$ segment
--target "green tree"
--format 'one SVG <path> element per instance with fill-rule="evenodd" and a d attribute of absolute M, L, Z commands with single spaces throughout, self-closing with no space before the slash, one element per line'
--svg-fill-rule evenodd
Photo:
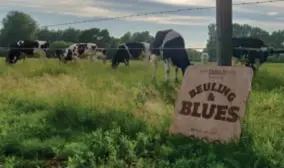
<path fill-rule="evenodd" d="M 46 29 L 48 28 L 42 28 L 44 29 L 39 29 L 37 32 L 37 36 L 36 34 L 37 39 L 42 40 L 48 41 L 52 42 L 60 40 L 63 32 L 62 31 L 50 30 Z"/>
<path fill-rule="evenodd" d="M 59 49 L 66 48 L 72 44 L 74 44 L 72 42 L 60 41 L 55 41 L 50 44 L 50 49 Z"/>
<path fill-rule="evenodd" d="M 131 32 L 128 32 L 124 34 L 120 39 L 120 43 L 124 43 L 132 41 L 132 36 Z"/>
<path fill-rule="evenodd" d="M 209 61 L 216 61 L 216 57 L 217 53 L 216 48 L 217 47 L 216 44 L 216 28 L 215 24 L 210 24 L 208 27 L 209 32 L 208 33 L 209 37 L 207 41 L 206 48 L 204 51 L 205 53 L 206 51 L 209 55 Z"/>
<path fill-rule="evenodd" d="M 107 56 L 108 58 L 112 58 L 112 57 L 116 51 L 116 49 L 120 43 L 120 39 L 114 37 L 110 37 L 110 41 L 107 46 L 108 50 L 109 48 Z"/>
<path fill-rule="evenodd" d="M 154 38 L 154 37 L 150 35 L 149 31 L 145 31 L 141 32 L 136 32 L 132 34 L 131 41 L 140 42 L 152 42 Z"/>
<path fill-rule="evenodd" d="M 111 39 L 109 31 L 106 29 L 102 29 L 98 34 L 98 35 L 94 37 L 95 39 L 95 43 L 100 47 L 104 48 L 108 46 L 108 43 L 110 43 Z"/>
<path fill-rule="evenodd" d="M 90 28 L 92 29 L 88 29 L 81 31 L 81 32 L 79 36 L 79 42 L 88 43 L 88 42 L 95 43 L 95 42 L 100 31 L 100 29 L 96 28 Z M 65 40 L 64 38 L 63 40 Z"/>
<path fill-rule="evenodd" d="M 278 30 L 280 31 L 275 31 L 271 33 L 270 38 L 270 43 L 272 47 L 279 48 L 284 48 L 284 42 L 283 44 L 284 40 L 284 30 Z"/>
<path fill-rule="evenodd" d="M 1 29 L 0 42 L 2 46 L 7 46 L 11 43 L 19 40 L 30 39 L 34 39 L 35 37 L 36 31 L 38 28 L 36 21 L 32 19 L 32 17 L 27 14 L 23 12 L 17 11 L 10 11 L 2 21 L 2 24 L 3 28 Z"/>
<path fill-rule="evenodd" d="M 79 38 L 81 31 L 77 29 L 71 28 L 69 28 L 67 29 L 62 32 L 60 40 L 62 40 L 75 43 L 77 42 L 81 42 L 79 40 Z"/>

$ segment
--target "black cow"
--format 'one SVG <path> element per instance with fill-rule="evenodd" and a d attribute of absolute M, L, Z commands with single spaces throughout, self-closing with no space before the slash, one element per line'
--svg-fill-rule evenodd
<path fill-rule="evenodd" d="M 175 79 L 177 82 L 177 76 L 179 67 L 182 71 L 183 76 L 186 70 L 186 69 L 191 63 L 185 48 L 185 43 L 184 39 L 179 33 L 172 29 L 167 29 L 169 30 L 162 30 L 157 32 L 154 40 L 151 44 L 150 49 L 152 56 L 151 54 L 151 59 L 154 63 L 154 77 L 156 76 L 157 64 L 157 60 L 156 56 L 158 56 L 162 55 L 164 62 L 165 65 L 166 81 L 168 81 L 170 70 L 170 60 L 175 67 Z"/>
<path fill-rule="evenodd" d="M 112 68 L 117 68 L 117 67 L 121 61 L 122 62 L 125 63 L 126 67 L 127 65 L 128 67 L 130 58 L 134 59 L 138 59 L 140 55 L 144 52 L 145 54 L 149 54 L 149 47 L 150 47 L 149 43 L 141 42 L 127 42 L 129 43 L 124 43 L 119 45 L 117 50 L 112 59 Z M 147 58 L 149 57 L 147 56 L 146 56 Z"/>
<path fill-rule="evenodd" d="M 246 66 L 250 67 L 255 71 L 262 64 L 267 61 L 268 56 L 275 54 L 283 53 L 283 50 L 277 50 L 273 48 L 269 47 L 261 40 L 257 38 L 249 37 L 233 37 L 232 40 L 233 53 L 233 57 L 237 58 L 239 60 L 244 60 Z M 256 63 L 256 68 L 255 66 Z"/>
<path fill-rule="evenodd" d="M 44 51 L 46 57 L 46 52 L 49 47 L 49 42 L 45 41 L 31 40 L 20 40 L 9 45 L 10 49 L 8 54 L 6 57 L 6 63 L 11 64 L 13 64 L 17 62 L 23 54 L 26 55 L 33 55 L 38 52 L 40 51 Z M 25 60 L 25 55 L 24 58 Z"/>

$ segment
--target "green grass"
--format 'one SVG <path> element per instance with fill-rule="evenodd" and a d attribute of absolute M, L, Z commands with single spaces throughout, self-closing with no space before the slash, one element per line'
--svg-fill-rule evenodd
<path fill-rule="evenodd" d="M 0 117 L 0 164 L 5 168 L 19 167 L 23 168 L 46 167 L 55 157 L 63 165 L 73 168 L 110 167 L 122 168 L 126 167 L 149 168 L 153 167 L 196 168 L 258 168 L 273 167 L 277 168 L 284 167 L 284 66 L 280 64 L 267 64 L 263 65 L 253 81 L 253 88 L 250 97 L 249 105 L 240 142 L 236 144 L 225 145 L 219 144 L 212 144 L 194 139 L 178 136 L 172 136 L 168 134 L 169 123 L 173 113 L 176 93 L 180 86 L 172 82 L 168 85 L 164 84 L 164 72 L 163 65 L 159 66 L 158 78 L 156 82 L 151 81 L 151 68 L 147 68 L 140 62 L 131 61 L 129 69 L 122 65 L 116 70 L 110 69 L 110 61 L 106 64 L 83 61 L 76 64 L 60 64 L 54 60 L 46 61 L 29 59 L 25 62 L 21 62 L 12 66 L 6 66 L 2 59 L 0 66 L 0 106 L 1 110 Z M 174 75 L 172 70 L 171 76 L 173 80 Z"/>

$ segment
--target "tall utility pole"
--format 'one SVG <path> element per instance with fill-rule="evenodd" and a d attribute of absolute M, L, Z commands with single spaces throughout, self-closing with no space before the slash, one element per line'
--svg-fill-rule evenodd
<path fill-rule="evenodd" d="M 231 66 L 232 52 L 232 0 L 216 0 L 216 17 L 217 37 L 217 65 L 220 66 Z"/>

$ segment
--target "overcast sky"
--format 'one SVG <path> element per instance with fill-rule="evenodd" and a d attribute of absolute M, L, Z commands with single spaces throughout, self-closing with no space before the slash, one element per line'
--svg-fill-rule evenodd
<path fill-rule="evenodd" d="M 2 20 L 9 10 L 19 10 L 30 14 L 41 26 L 90 19 L 112 17 L 133 14 L 143 12 L 148 12 L 170 10 L 181 8 L 208 6 L 215 6 L 215 0 L 0 0 L 0 19 Z M 215 22 L 215 9 L 209 9 L 207 10 L 198 10 L 186 11 L 161 15 L 143 16 L 126 19 L 94 22 L 72 25 L 71 26 L 76 28 L 83 29 L 94 27 L 103 28 L 107 28 L 112 36 L 119 37 L 128 31 L 132 32 L 149 30 L 153 36 L 159 30 L 171 28 L 181 33 L 185 39 L 187 47 L 198 48 L 205 46 L 208 35 L 207 25 Z M 284 2 L 274 2 L 274 3 L 240 6 L 233 6 L 233 22 L 242 24 L 247 23 L 254 26 L 258 26 L 270 32 L 274 30 L 284 29 Z M 246 2 L 252 2 L 256 0 L 233 0 L 233 3 Z M 52 27 L 52 29 L 66 29 L 71 25 L 65 26 Z"/>

